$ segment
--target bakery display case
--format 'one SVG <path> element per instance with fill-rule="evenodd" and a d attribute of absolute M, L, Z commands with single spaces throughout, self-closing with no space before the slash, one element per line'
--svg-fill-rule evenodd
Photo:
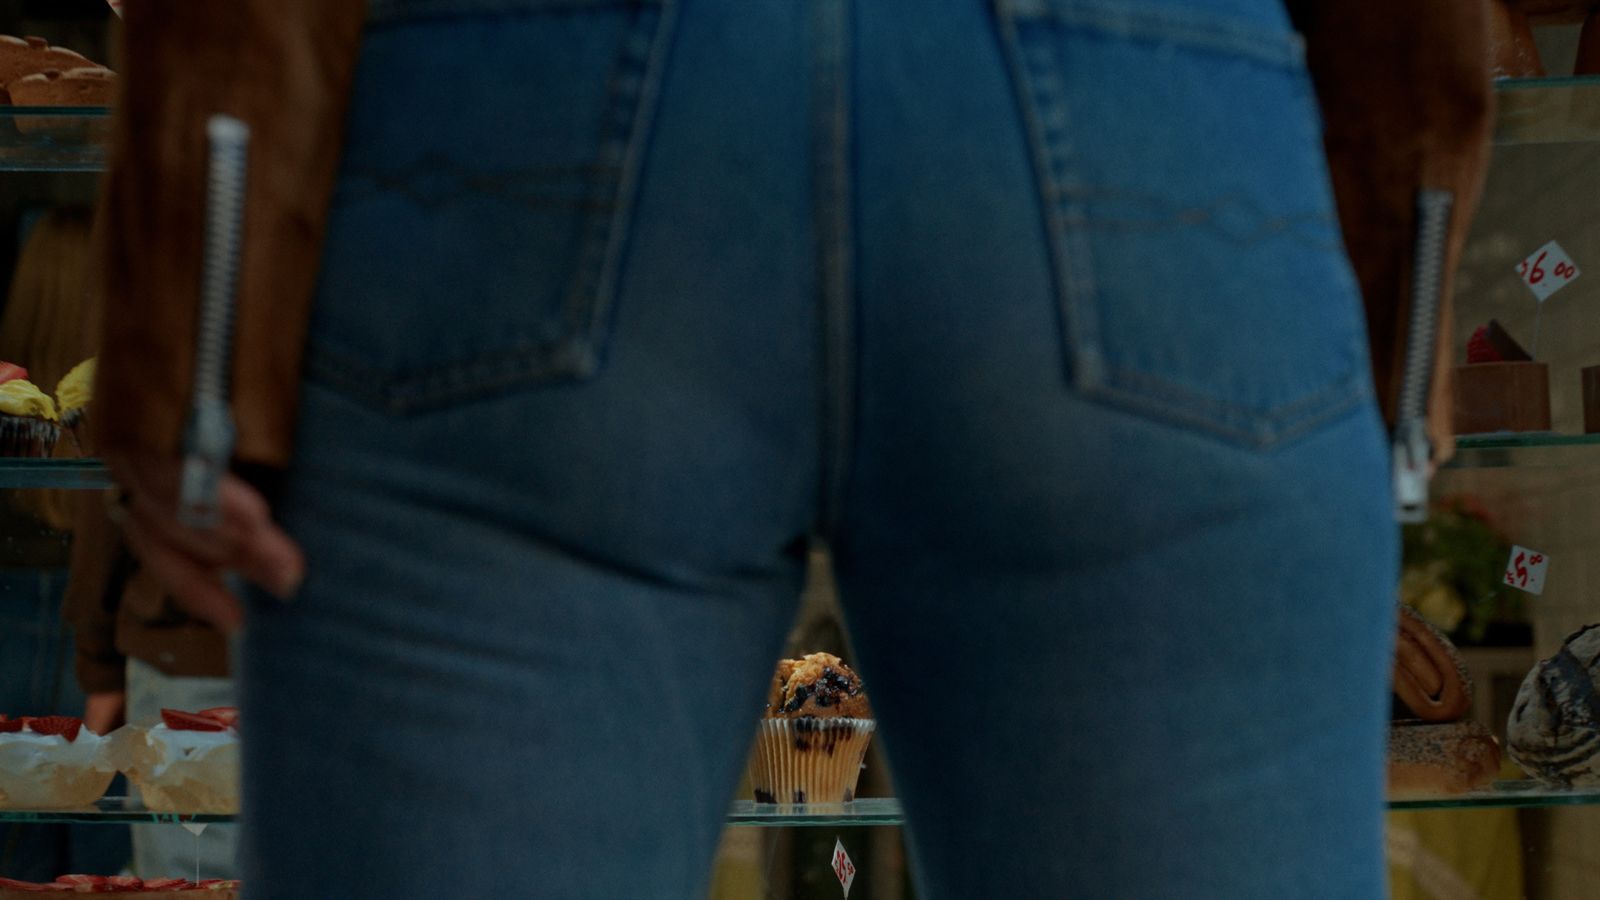
<path fill-rule="evenodd" d="M 1460 666 L 1474 687 L 1470 709 L 1458 715 L 1505 748 L 1524 682 L 1541 660 L 1556 657 L 1569 636 L 1600 619 L 1600 473 L 1600 224 L 1580 199 L 1600 188 L 1600 76 L 1517 78 L 1501 82 L 1492 168 L 1456 283 L 1459 429 L 1454 456 L 1433 481 L 1435 515 L 1470 519 L 1422 557 L 1407 559 L 1417 589 L 1412 601 L 1457 645 Z M 1600 778 L 1533 777 L 1508 755 L 1488 777 L 1466 789 L 1400 794 L 1391 800 L 1388 850 L 1395 897 L 1560 900 L 1593 896 L 1600 869 Z M 842 845 L 861 872 L 854 897 L 911 897 L 901 837 L 902 811 L 877 754 L 869 756 L 861 795 L 846 803 L 759 803 L 745 790 L 730 807 L 712 897 L 836 897 L 835 844 Z M 21 594 L 59 597 L 70 538 L 44 510 L 66 492 L 99 491 L 110 485 L 103 465 L 62 443 L 49 458 L 0 458 L 0 604 L 22 605 Z M 82 206 L 93 196 L 94 174 L 104 168 L 108 112 L 104 107 L 0 106 L 0 205 L 20 221 L 27 209 L 54 202 Z M 0 809 L 0 827 L 183 824 L 198 827 L 233 822 L 229 813 L 149 809 L 113 790 L 111 795 L 77 809 Z M 1517 578 L 1517 552 L 1541 558 L 1537 586 L 1485 584 L 1483 579 Z M 28 676 L 57 684 L 46 695 L 69 696 L 58 682 L 72 678 L 57 649 L 53 672 Z M 1530 72 L 1525 17 L 1516 19 L 1521 67 Z M 61 640 L 58 623 L 40 642 Z M 1569 752 L 1588 752 L 1578 739 Z"/>

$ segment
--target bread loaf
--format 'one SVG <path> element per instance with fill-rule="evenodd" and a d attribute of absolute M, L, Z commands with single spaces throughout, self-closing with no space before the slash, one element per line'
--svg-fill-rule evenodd
<path fill-rule="evenodd" d="M 1391 725 L 1389 733 L 1387 776 L 1389 796 L 1393 799 L 1404 799 L 1456 795 L 1486 787 L 1493 782 L 1501 766 L 1501 749 L 1486 728 L 1472 720 L 1447 723 L 1402 722 Z"/>

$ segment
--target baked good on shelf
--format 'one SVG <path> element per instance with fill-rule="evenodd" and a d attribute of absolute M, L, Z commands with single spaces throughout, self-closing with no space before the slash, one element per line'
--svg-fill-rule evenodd
<path fill-rule="evenodd" d="M 7 83 L 5 89 L 14 105 L 51 107 L 110 106 L 114 101 L 117 83 L 115 74 L 110 70 L 95 65 L 64 70 L 50 69 L 24 76 Z"/>
<path fill-rule="evenodd" d="M 20 377 L 0 382 L 0 457 L 49 457 L 59 437 L 58 415 L 53 400 L 25 378 Z"/>
<path fill-rule="evenodd" d="M 52 46 L 43 38 L 33 36 L 23 37 L 0 35 L 0 85 L 7 85 L 20 78 L 48 70 L 64 71 L 85 68 L 103 68 L 77 52 L 62 47 Z"/>
<path fill-rule="evenodd" d="M 1487 787 L 1493 783 L 1501 766 L 1501 751 L 1494 738 L 1484 726 L 1471 719 L 1456 722 L 1434 723 L 1417 721 L 1392 723 L 1388 733 L 1387 789 L 1390 798 L 1401 799 L 1460 794 Z"/>
<path fill-rule="evenodd" d="M 1393 693 L 1407 711 L 1407 716 L 1430 722 L 1453 722 L 1469 714 L 1472 700 L 1472 688 L 1465 664 L 1451 642 L 1412 608 L 1401 604 L 1393 678 Z"/>
<path fill-rule="evenodd" d="M 1559 786 L 1600 784 L 1600 696 L 1596 692 L 1600 682 L 1600 625 L 1589 625 L 1569 636 L 1555 655 L 1538 663 L 1523 679 L 1507 722 L 1507 749 L 1511 759 L 1539 781 Z"/>
<path fill-rule="evenodd" d="M 860 770 L 875 724 L 860 678 L 849 666 L 832 654 L 816 653 L 797 659 L 779 661 L 770 689 L 764 718 L 760 722 L 750 765 L 751 781 L 757 803 L 831 803 L 852 801 Z"/>
<path fill-rule="evenodd" d="M 161 723 L 150 729 L 128 726 L 112 734 L 107 755 L 138 789 L 146 808 L 158 812 L 236 814 L 239 806 L 239 746 L 236 709 L 227 706 L 193 713 L 163 708 Z"/>
<path fill-rule="evenodd" d="M 51 883 L 36 883 L 0 877 L 0 900 L 22 900 L 40 893 L 113 893 L 136 894 L 144 900 L 198 900 L 202 897 L 212 900 L 238 900 L 240 893 L 240 882 L 236 880 L 208 879 L 196 882 L 178 878 L 142 879 L 132 876 L 110 876 L 74 874 L 61 876 Z"/>
<path fill-rule="evenodd" d="M 27 717 L 11 718 L 0 714 L 0 808 L 21 809 L 73 809 L 90 806 L 103 795 L 115 774 L 115 768 L 106 757 L 103 738 L 81 727 L 81 719 L 64 716 Z"/>
<path fill-rule="evenodd" d="M 83 426 L 92 397 L 92 389 L 96 359 L 92 357 L 76 365 L 57 382 L 55 397 L 61 426 L 67 430 L 81 453 L 84 448 L 79 433 Z"/>

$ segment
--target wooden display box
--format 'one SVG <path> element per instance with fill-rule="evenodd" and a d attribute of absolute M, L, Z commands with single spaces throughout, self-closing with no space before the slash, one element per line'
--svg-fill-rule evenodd
<path fill-rule="evenodd" d="M 1534 432 L 1551 430 L 1550 398 L 1548 365 L 1541 362 L 1526 361 L 1469 364 L 1455 367 L 1454 399 L 1454 430 L 1456 434 L 1478 434 L 1498 432 Z"/>

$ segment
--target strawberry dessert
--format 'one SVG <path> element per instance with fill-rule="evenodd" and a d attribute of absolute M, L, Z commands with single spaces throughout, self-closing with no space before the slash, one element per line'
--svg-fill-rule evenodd
<path fill-rule="evenodd" d="M 116 770 L 106 757 L 104 739 L 83 728 L 81 719 L 64 716 L 23 717 L 13 718 L 0 714 L 0 808 L 23 809 L 66 809 L 90 806 L 104 794 Z"/>
<path fill-rule="evenodd" d="M 178 878 L 148 879 L 144 880 L 131 876 L 108 876 L 75 874 L 61 876 L 53 882 L 37 883 L 0 878 L 0 900 L 10 900 L 41 893 L 118 893 L 137 894 L 146 900 L 199 900 L 203 897 L 209 900 L 238 900 L 240 883 L 235 880 L 212 879 L 196 882 Z"/>
<path fill-rule="evenodd" d="M 162 709 L 162 722 L 151 729 L 129 727 L 119 730 L 111 741 L 111 761 L 131 778 L 148 809 L 163 812 L 231 814 L 238 811 L 239 766 L 238 711 L 230 706 L 193 712 Z"/>

